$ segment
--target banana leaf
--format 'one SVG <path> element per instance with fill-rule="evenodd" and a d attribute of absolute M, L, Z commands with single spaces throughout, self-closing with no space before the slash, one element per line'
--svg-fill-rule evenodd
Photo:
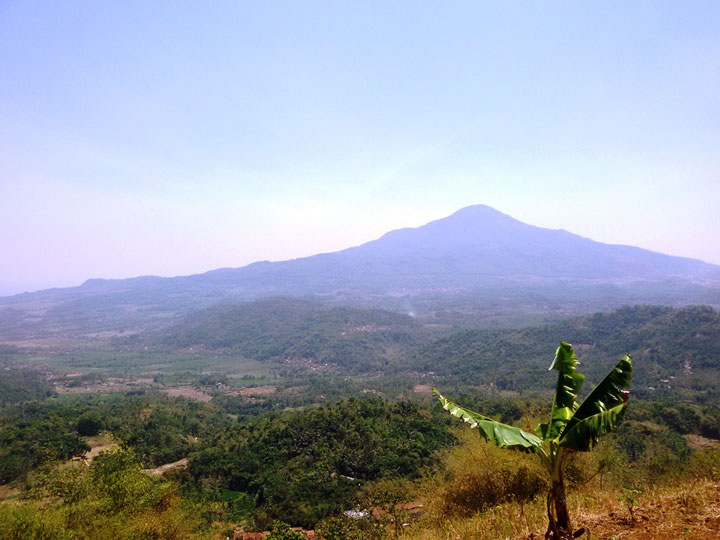
<path fill-rule="evenodd" d="M 542 440 L 535 435 L 524 431 L 519 428 L 498 422 L 477 413 L 461 407 L 450 401 L 433 388 L 434 392 L 438 397 L 444 408 L 453 415 L 463 420 L 473 428 L 478 428 L 480 433 L 485 439 L 495 443 L 498 447 L 522 451 L 529 453 L 535 452 L 542 444 Z"/>
<path fill-rule="evenodd" d="M 612 415 L 605 417 L 601 415 L 607 411 L 613 410 L 620 406 L 623 406 L 627 399 L 627 394 L 623 389 L 627 387 L 632 377 L 632 361 L 630 356 L 626 355 L 591 392 L 577 409 L 565 428 L 559 444 L 565 446 L 563 442 L 575 426 L 590 418 L 601 416 L 603 419 L 587 423 L 583 429 L 588 431 L 594 424 L 599 429 L 607 429 L 596 436 L 589 434 L 592 440 L 596 441 L 598 436 L 612 429 L 617 418 Z"/>
<path fill-rule="evenodd" d="M 539 424 L 535 431 L 545 440 L 553 440 L 561 434 L 577 409 L 576 397 L 582 386 L 585 376 L 576 372 L 576 367 L 579 363 L 576 359 L 572 346 L 562 341 L 556 352 L 556 356 L 550 368 L 559 371 L 555 395 L 551 411 L 550 423 L 544 424 Z"/>
<path fill-rule="evenodd" d="M 627 403 L 622 403 L 616 406 L 585 418 L 574 424 L 572 427 L 568 426 L 558 444 L 562 447 L 573 450 L 580 451 L 588 451 L 597 443 L 600 436 L 612 430 L 617 422 L 621 420 Z"/>

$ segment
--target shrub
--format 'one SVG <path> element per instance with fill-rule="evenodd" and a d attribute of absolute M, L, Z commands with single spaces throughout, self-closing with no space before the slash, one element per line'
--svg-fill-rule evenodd
<path fill-rule="evenodd" d="M 512 501 L 523 502 L 533 500 L 538 494 L 547 492 L 550 485 L 545 471 L 538 462 L 527 460 L 521 455 L 504 451 L 466 432 L 460 435 L 463 444 L 449 452 L 446 458 L 445 479 L 432 485 L 441 487 L 434 501 L 430 502 L 431 510 L 443 517 L 464 517 L 494 506 Z"/>
<path fill-rule="evenodd" d="M 714 446 L 701 450 L 695 453 L 688 462 L 685 467 L 687 472 L 694 477 L 700 479 L 707 479 L 716 481 L 720 481 L 720 445 L 716 444 Z"/>
<path fill-rule="evenodd" d="M 274 521 L 273 530 L 266 538 L 266 540 L 305 540 L 305 535 L 298 531 L 295 531 L 291 529 L 290 525 L 281 521 Z"/>

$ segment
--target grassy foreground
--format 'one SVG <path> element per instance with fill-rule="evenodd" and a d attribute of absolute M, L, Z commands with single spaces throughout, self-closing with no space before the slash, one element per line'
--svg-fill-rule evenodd
<path fill-rule="evenodd" d="M 630 516 L 627 505 L 619 500 L 624 494 L 624 490 L 612 488 L 599 491 L 597 484 L 590 485 L 580 490 L 571 492 L 569 503 L 570 512 L 578 526 L 586 527 L 586 534 L 581 538 L 656 540 L 674 539 L 715 540 L 720 536 L 720 481 L 703 479 L 688 485 L 666 485 L 650 488 L 641 495 L 634 511 L 634 521 Z M 547 516 L 543 500 L 538 499 L 530 503 L 522 504 L 514 502 L 499 505 L 469 518 L 458 517 L 441 519 L 428 523 L 420 522 L 405 528 L 405 538 L 414 540 L 429 539 L 440 539 L 514 540 L 543 538 L 547 525 Z"/>
<path fill-rule="evenodd" d="M 582 538 L 595 540 L 626 539 L 648 540 L 681 539 L 720 539 L 720 442 L 696 452 L 683 465 L 661 472 L 656 461 L 629 463 L 617 458 L 610 443 L 599 447 L 594 454 L 577 454 L 567 469 L 572 481 L 568 494 L 569 511 L 575 528 L 586 528 Z M 411 540 L 438 539 L 518 540 L 543 538 L 547 527 L 546 494 L 547 490 L 542 469 L 530 456 L 505 452 L 478 440 L 468 429 L 462 437 L 462 445 L 447 454 L 442 473 L 426 482 L 414 505 L 423 504 L 424 513 L 404 527 L 403 536 Z"/>
<path fill-rule="evenodd" d="M 90 466 L 45 468 L 35 472 L 20 492 L 5 493 L 6 500 L 0 502 L 0 539 L 65 539 L 96 538 L 219 539 L 232 538 L 237 526 L 248 524 L 217 520 L 222 511 L 205 502 L 186 500 L 175 481 L 145 475 L 130 454 L 116 449 L 95 459 Z M 326 540 L 435 539 L 515 540 L 543 538 L 547 523 L 545 496 L 547 487 L 542 468 L 526 455 L 504 452 L 465 432 L 461 444 L 447 453 L 442 470 L 410 485 L 402 485 L 404 496 L 387 499 L 377 506 L 366 526 L 348 519 L 317 529 L 331 531 Z M 567 471 L 573 481 L 568 494 L 569 510 L 576 528 L 585 527 L 587 540 L 716 539 L 720 536 L 720 445 L 716 443 L 694 454 L 682 467 L 655 477 L 656 463 L 630 464 L 618 460 L 607 466 L 609 451 L 578 455 Z M 391 482 L 385 482 L 384 489 L 398 488 Z"/>

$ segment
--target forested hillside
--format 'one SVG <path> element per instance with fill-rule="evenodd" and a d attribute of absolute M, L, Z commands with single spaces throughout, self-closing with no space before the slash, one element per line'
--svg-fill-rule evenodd
<path fill-rule="evenodd" d="M 250 494 L 261 511 L 256 516 L 259 527 L 266 528 L 276 519 L 281 518 L 309 528 L 323 518 L 346 509 L 354 503 L 354 497 L 362 487 L 382 479 L 416 478 L 438 464 L 436 451 L 451 445 L 456 440 L 449 432 L 450 420 L 436 410 L 432 413 L 414 403 L 403 401 L 392 403 L 375 398 L 343 401 L 300 413 L 285 413 L 267 416 L 223 432 L 199 445 L 201 449 L 191 455 L 189 471 L 196 481 L 205 478 L 215 478 L 230 489 Z"/>
<path fill-rule="evenodd" d="M 164 345 L 177 348 L 198 347 L 206 349 L 229 350 L 253 359 L 283 361 L 313 367 L 334 367 L 345 373 L 356 373 L 388 369 L 402 364 L 404 354 L 415 346 L 429 341 L 433 333 L 409 316 L 381 310 L 370 310 L 345 307 L 331 307 L 315 302 L 289 298 L 272 298 L 244 304 L 223 304 L 192 314 L 182 323 L 174 327 L 159 341 Z"/>
<path fill-rule="evenodd" d="M 513 330 L 466 330 L 441 339 L 419 350 L 410 363 L 419 369 L 487 386 L 493 385 L 500 390 L 528 391 L 547 387 L 547 369 L 552 360 L 552 352 L 561 339 L 572 343 L 589 381 L 596 380 L 625 353 L 631 353 L 635 360 L 634 391 L 649 397 L 649 392 L 672 389 L 717 395 L 720 384 L 720 313 L 708 307 L 694 306 L 678 309 L 655 306 L 636 306 L 623 308 L 611 313 L 600 313 L 550 325 Z"/>
<path fill-rule="evenodd" d="M 406 316 L 384 311 L 349 308 L 333 308 L 302 300 L 275 298 L 244 304 L 229 304 L 211 308 L 193 315 L 159 339 L 163 345 L 178 348 L 193 347 L 217 352 L 230 351 L 257 360 L 340 374 L 399 373 L 421 373 L 430 378 L 447 378 L 463 386 L 474 385 L 519 392 L 547 390 L 547 371 L 554 349 L 561 340 L 573 343 L 590 381 L 600 376 L 624 354 L 629 352 L 636 360 L 635 391 L 649 397 L 654 391 L 666 394 L 671 390 L 696 394 L 716 393 L 720 382 L 720 313 L 707 306 L 691 306 L 677 309 L 660 306 L 641 306 L 625 307 L 610 313 L 601 313 L 569 319 L 559 323 L 515 329 L 458 330 L 448 325 L 430 325 Z"/>
<path fill-rule="evenodd" d="M 46 398 L 52 396 L 54 393 L 53 387 L 47 382 L 43 376 L 36 371 L 27 369 L 18 369 L 6 368 L 0 377 L 0 407 L 13 403 Z"/>

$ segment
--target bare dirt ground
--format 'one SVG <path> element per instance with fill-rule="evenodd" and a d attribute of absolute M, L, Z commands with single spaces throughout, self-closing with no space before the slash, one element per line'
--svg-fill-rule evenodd
<path fill-rule="evenodd" d="M 77 344 L 77 340 L 71 338 L 55 337 L 48 337 L 46 338 L 7 338 L 0 339 L 0 343 L 5 344 L 12 345 L 19 348 L 34 349 L 43 349 L 43 353 L 47 349 L 59 349 L 72 348 Z"/>
<path fill-rule="evenodd" d="M 172 397 L 182 397 L 202 402 L 208 402 L 213 398 L 209 394 L 199 391 L 189 387 L 171 387 L 163 389 L 163 392 Z"/>
<path fill-rule="evenodd" d="M 99 435 L 92 437 L 86 437 L 86 443 L 91 447 L 90 451 L 86 452 L 85 457 L 89 463 L 102 452 L 112 450 L 119 447 L 118 443 L 110 437 L 106 435 Z"/>
<path fill-rule="evenodd" d="M 111 378 L 106 382 L 97 382 L 78 385 L 80 386 L 68 386 L 62 383 L 54 383 L 54 389 L 59 394 L 73 394 L 73 395 L 90 393 L 97 394 L 115 393 L 122 392 L 122 393 L 136 390 L 140 387 L 153 385 L 152 379 L 138 379 L 133 381 L 118 379 L 114 380 Z"/>
<path fill-rule="evenodd" d="M 432 389 L 431 385 L 427 384 L 420 384 L 414 386 L 413 391 L 414 393 L 423 394 L 432 394 Z"/>
<path fill-rule="evenodd" d="M 674 540 L 681 539 L 704 540 L 716 540 L 720 538 L 720 486 L 719 482 L 701 481 L 691 485 L 662 489 L 644 495 L 640 498 L 634 521 L 630 517 L 629 512 L 615 501 L 614 508 L 608 512 L 595 514 L 589 513 L 581 514 L 576 524 L 588 527 L 593 538 L 610 538 L 634 540 Z"/>
<path fill-rule="evenodd" d="M 243 396 L 268 395 L 275 393 L 277 389 L 275 386 L 258 386 L 256 387 L 244 387 L 239 389 L 238 393 Z"/>
<path fill-rule="evenodd" d="M 156 468 L 152 469 L 143 469 L 143 472 L 155 476 L 161 476 L 167 472 L 171 470 L 182 468 L 186 467 L 188 463 L 187 457 L 172 463 L 165 464 Z"/>
<path fill-rule="evenodd" d="M 85 438 L 85 441 L 91 449 L 79 457 L 74 457 L 64 463 L 59 465 L 60 468 L 81 468 L 89 465 L 100 453 L 113 450 L 120 447 L 118 443 L 110 436 L 105 434 Z"/>
<path fill-rule="evenodd" d="M 695 434 L 691 434 L 687 436 L 687 441 L 689 446 L 694 450 L 702 450 L 711 447 L 720 441 L 713 439 L 708 438 Z"/>
<path fill-rule="evenodd" d="M 17 488 L 13 488 L 8 485 L 0 485 L 0 501 L 7 500 L 9 498 L 14 497 L 20 494 L 22 492 Z"/>
<path fill-rule="evenodd" d="M 142 328 L 134 328 L 136 329 L 120 330 L 109 330 L 97 332 L 82 334 L 82 336 L 88 339 L 93 339 L 102 341 L 106 341 L 118 337 L 125 337 L 137 334 L 142 333 Z"/>

